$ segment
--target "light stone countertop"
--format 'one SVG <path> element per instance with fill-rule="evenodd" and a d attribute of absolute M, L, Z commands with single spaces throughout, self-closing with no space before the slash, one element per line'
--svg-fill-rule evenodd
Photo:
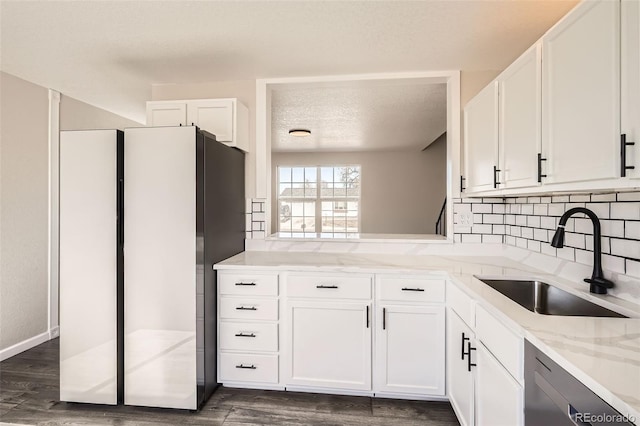
<path fill-rule="evenodd" d="M 640 306 L 621 299 L 590 294 L 586 284 L 571 281 L 503 256 L 415 255 L 361 254 L 350 253 L 249 251 L 244 252 L 215 265 L 216 270 L 275 270 L 279 271 L 396 273 L 439 272 L 448 274 L 455 283 L 491 313 L 505 321 L 608 403 L 624 415 L 635 418 L 635 422 L 640 422 Z M 475 276 L 491 277 L 536 278 L 631 317 L 630 319 L 553 316 L 534 314 L 478 280 Z"/>

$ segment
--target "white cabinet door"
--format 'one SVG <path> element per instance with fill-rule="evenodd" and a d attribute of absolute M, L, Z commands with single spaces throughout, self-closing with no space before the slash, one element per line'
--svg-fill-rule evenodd
<path fill-rule="evenodd" d="M 377 312 L 380 316 L 376 323 L 376 376 L 375 391 L 427 395 L 445 395 L 445 310 L 443 306 L 428 307 L 383 305 Z"/>
<path fill-rule="evenodd" d="M 542 121 L 543 133 L 543 151 L 548 159 L 545 183 L 557 183 L 594 180 L 618 177 L 620 160 L 620 1 L 597 0 L 582 2 L 543 37 L 542 87 L 543 113 Z"/>
<path fill-rule="evenodd" d="M 491 190 L 497 187 L 498 175 L 496 171 L 498 164 L 498 86 L 495 81 L 486 87 L 467 104 L 464 111 L 464 131 L 466 192 L 470 193 Z"/>
<path fill-rule="evenodd" d="M 217 141 L 222 142 L 229 143 L 234 140 L 234 107 L 235 101 L 232 99 L 221 99 L 217 100 L 196 100 L 188 102 L 187 109 L 187 120 L 188 124 L 194 124 L 202 129 L 215 135 Z"/>
<path fill-rule="evenodd" d="M 503 188 L 512 188 L 534 186 L 538 184 L 538 157 L 541 147 L 541 44 L 537 43 L 512 64 L 498 77 L 499 91 L 499 140 L 501 156 L 500 167 L 503 178 Z"/>
<path fill-rule="evenodd" d="M 474 423 L 474 382 L 475 368 L 470 364 L 475 363 L 476 353 L 469 355 L 469 347 L 475 347 L 476 345 L 473 333 L 454 311 L 449 309 L 447 318 L 448 322 L 447 327 L 447 368 L 448 376 L 447 385 L 449 398 L 451 403 L 462 426 L 472 426 Z M 468 359 L 471 355 L 472 359 Z"/>
<path fill-rule="evenodd" d="M 479 341 L 476 348 L 477 353 L 476 392 L 476 425 L 481 426 L 515 426 L 524 424 L 523 388 Z"/>
<path fill-rule="evenodd" d="M 286 363 L 285 384 L 312 387 L 357 390 L 371 390 L 371 356 L 372 342 L 371 335 L 370 302 L 343 302 L 339 301 L 321 302 L 292 300 L 288 304 L 287 337 L 286 352 L 288 359 Z"/>
<path fill-rule="evenodd" d="M 185 102 L 173 102 L 160 101 L 156 102 L 147 102 L 147 126 L 178 126 L 187 124 L 187 106 Z"/>
<path fill-rule="evenodd" d="M 626 151 L 626 165 L 636 167 L 626 171 L 627 176 L 640 177 L 640 156 L 639 152 L 640 146 L 640 3 L 636 0 L 623 0 L 621 4 L 621 61 L 622 65 L 621 72 L 622 79 L 621 84 L 621 133 L 624 134 L 627 142 L 635 142 L 635 146 L 627 146 Z"/>

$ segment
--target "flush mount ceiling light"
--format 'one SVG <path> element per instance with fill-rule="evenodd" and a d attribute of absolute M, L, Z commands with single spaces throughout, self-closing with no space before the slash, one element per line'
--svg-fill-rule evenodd
<path fill-rule="evenodd" d="M 311 133 L 311 131 L 307 129 L 293 129 L 289 130 L 289 135 L 295 136 L 298 137 L 302 137 L 309 136 Z"/>

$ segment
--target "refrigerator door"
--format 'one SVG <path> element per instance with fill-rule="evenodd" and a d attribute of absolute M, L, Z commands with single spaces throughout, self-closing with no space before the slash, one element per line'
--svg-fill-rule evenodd
<path fill-rule="evenodd" d="M 117 378 L 118 350 L 117 336 L 118 236 L 117 220 L 118 214 L 118 138 L 122 144 L 122 133 L 115 130 L 93 131 L 63 131 L 60 135 L 60 400 L 65 401 L 107 404 L 116 404 L 118 399 L 118 382 Z"/>
<path fill-rule="evenodd" d="M 197 410 L 196 342 L 196 127 L 164 127 L 159 128 L 134 128 L 125 130 L 125 233 L 124 239 L 125 261 L 125 391 L 124 404 Z"/>

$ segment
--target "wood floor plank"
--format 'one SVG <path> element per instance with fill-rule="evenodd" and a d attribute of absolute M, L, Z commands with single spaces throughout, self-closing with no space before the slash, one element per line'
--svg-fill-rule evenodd
<path fill-rule="evenodd" d="M 257 390 L 220 387 L 199 412 L 145 407 L 99 405 L 59 402 L 59 352 L 58 339 L 54 339 L 0 363 L 0 422 L 28 425 L 62 426 L 67 425 L 128 426 L 177 425 L 182 426 L 261 425 L 330 425 L 379 426 L 400 425 L 442 426 L 459 425 L 450 406 L 447 402 L 408 401 L 308 393 Z"/>

